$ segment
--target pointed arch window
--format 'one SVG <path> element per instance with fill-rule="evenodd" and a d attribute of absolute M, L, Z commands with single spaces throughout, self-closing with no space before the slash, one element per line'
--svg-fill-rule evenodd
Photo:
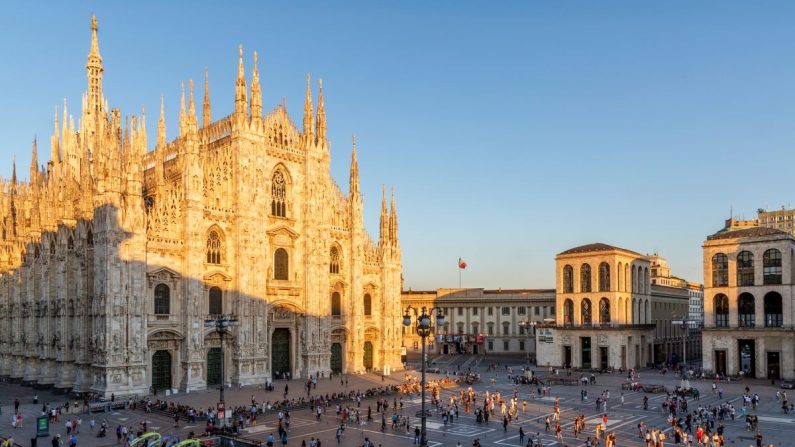
<path fill-rule="evenodd" d="M 364 311 L 364 315 L 367 316 L 371 316 L 372 314 L 372 299 L 370 294 L 369 293 L 364 295 L 363 303 Z"/>
<path fill-rule="evenodd" d="M 69 250 L 73 250 L 74 248 L 74 241 L 72 236 L 69 236 L 67 242 L 67 249 Z"/>
<path fill-rule="evenodd" d="M 330 253 L 330 273 L 335 274 L 340 274 L 340 256 L 339 251 L 336 247 L 332 247 Z"/>
<path fill-rule="evenodd" d="M 340 293 L 336 291 L 332 293 L 331 302 L 331 315 L 334 317 L 341 317 L 341 297 Z"/>
<path fill-rule="evenodd" d="M 93 234 L 91 230 L 90 229 L 87 233 L 87 237 L 86 238 L 87 244 L 89 247 L 93 247 L 94 243 Z"/>
<path fill-rule="evenodd" d="M 271 188 L 272 203 L 271 204 L 271 215 L 279 217 L 286 217 L 287 200 L 286 185 L 285 177 L 281 170 L 277 170 L 272 177 Z"/>
<path fill-rule="evenodd" d="M 170 291 L 169 287 L 165 284 L 161 284 L 156 285 L 154 292 L 154 313 L 157 315 L 166 315 L 170 314 Z"/>
<path fill-rule="evenodd" d="M 583 325 L 592 325 L 592 312 L 591 303 L 590 299 L 584 298 L 581 304 L 581 320 Z"/>
<path fill-rule="evenodd" d="M 573 281 L 573 269 L 571 265 L 566 265 L 563 269 L 563 293 L 573 293 L 574 288 Z"/>
<path fill-rule="evenodd" d="M 610 290 L 610 267 L 606 262 L 602 262 L 599 266 L 599 292 L 605 292 Z"/>
<path fill-rule="evenodd" d="M 604 297 L 600 299 L 599 308 L 599 317 L 600 323 L 610 323 L 611 319 L 610 312 L 610 303 L 608 299 Z"/>
<path fill-rule="evenodd" d="M 222 296 L 222 290 L 218 287 L 212 287 L 209 291 L 209 315 L 219 315 L 223 313 Z"/>
<path fill-rule="evenodd" d="M 580 283 L 581 287 L 581 292 L 586 293 L 591 291 L 591 269 L 589 264 L 583 264 L 581 267 L 581 276 Z"/>
<path fill-rule="evenodd" d="M 274 280 L 289 280 L 289 259 L 287 251 L 283 248 L 279 248 L 275 251 L 274 258 Z"/>
<path fill-rule="evenodd" d="M 207 264 L 221 264 L 222 260 L 222 255 L 223 245 L 221 237 L 216 229 L 212 229 L 208 234 L 207 241 L 206 254 Z"/>

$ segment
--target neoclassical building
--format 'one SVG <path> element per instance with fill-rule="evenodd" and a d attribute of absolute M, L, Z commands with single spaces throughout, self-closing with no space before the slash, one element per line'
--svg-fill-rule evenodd
<path fill-rule="evenodd" d="M 537 353 L 538 365 L 545 365 L 597 369 L 639 367 L 651 362 L 655 327 L 652 321 L 652 305 L 649 258 L 633 251 L 601 243 L 594 243 L 565 250 L 556 256 L 556 322 L 536 329 L 537 334 L 541 331 L 545 343 L 537 342 Z"/>
<path fill-rule="evenodd" d="M 15 171 L 0 193 L 0 375 L 27 383 L 105 394 L 146 394 L 152 385 L 160 389 L 195 390 L 222 383 L 258 384 L 278 375 L 301 377 L 339 371 L 389 370 L 400 366 L 401 310 L 401 257 L 394 193 L 388 210 L 385 193 L 382 199 L 379 240 L 375 242 L 364 229 L 355 142 L 353 146 L 348 193 L 342 192 L 330 175 L 330 149 L 321 83 L 315 110 L 308 79 L 301 129 L 292 122 L 283 103 L 264 115 L 255 52 L 250 79 L 246 77 L 241 47 L 233 113 L 213 121 L 206 75 L 200 125 L 191 81 L 187 101 L 183 87 L 178 137 L 168 142 L 162 104 L 154 149 L 149 151 L 144 114 L 123 119 L 119 109 L 110 109 L 102 91 L 104 69 L 99 50 L 96 18 L 92 18 L 90 49 L 86 66 L 88 85 L 77 122 L 64 110 L 55 119 L 48 163 L 40 166 L 34 140 L 29 182 L 19 181 Z M 204 320 L 220 314 L 235 315 L 240 324 L 222 339 Z"/>
<path fill-rule="evenodd" d="M 704 277 L 704 325 L 702 341 L 704 369 L 721 374 L 735 375 L 741 372 L 747 376 L 763 378 L 795 378 L 795 342 L 793 338 L 793 294 L 795 238 L 787 231 L 766 227 L 750 226 L 728 219 L 724 229 L 707 237 L 703 247 Z"/>

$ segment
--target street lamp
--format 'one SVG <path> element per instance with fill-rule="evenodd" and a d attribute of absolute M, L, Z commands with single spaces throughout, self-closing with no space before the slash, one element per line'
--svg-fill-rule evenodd
<path fill-rule="evenodd" d="M 683 355 L 684 373 L 686 376 L 687 370 L 687 361 L 686 348 L 688 331 L 687 330 L 691 321 L 687 320 L 673 320 L 670 322 L 674 325 L 678 325 L 682 328 L 683 332 Z"/>
<path fill-rule="evenodd" d="M 426 338 L 432 333 L 431 318 L 428 312 L 432 313 L 436 310 L 436 327 L 439 328 L 444 325 L 444 316 L 440 307 L 434 307 L 430 309 L 424 307 L 418 312 L 417 308 L 410 305 L 406 307 L 403 319 L 403 325 L 407 327 L 411 325 L 411 316 L 408 311 L 410 310 L 414 313 L 417 333 L 421 338 L 422 342 L 421 389 L 421 430 L 420 447 L 427 447 L 426 426 L 426 418 L 427 416 L 425 404 L 426 366 L 425 356 L 426 352 Z"/>
<path fill-rule="evenodd" d="M 221 314 L 217 315 L 211 315 L 204 323 L 205 328 L 214 328 L 220 337 L 221 359 L 221 376 L 219 392 L 219 402 L 223 412 L 222 419 L 222 426 L 225 422 L 225 411 L 224 390 L 225 386 L 224 367 L 225 360 L 224 349 L 224 335 L 230 331 L 230 328 L 238 326 L 239 322 L 235 316 Z"/>
<path fill-rule="evenodd" d="M 527 318 L 517 323 L 520 327 L 524 328 L 525 334 L 528 338 L 528 346 L 525 347 L 526 355 L 526 363 L 530 364 L 529 363 L 529 339 L 533 332 L 534 331 L 530 328 L 534 328 L 537 324 L 537 322 L 528 320 Z"/>

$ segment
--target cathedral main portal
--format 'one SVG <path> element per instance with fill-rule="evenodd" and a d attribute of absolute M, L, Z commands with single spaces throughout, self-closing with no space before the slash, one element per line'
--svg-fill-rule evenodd
<path fill-rule="evenodd" d="M 284 374 L 291 372 L 290 352 L 290 347 L 291 337 L 289 329 L 283 328 L 278 328 L 274 330 L 271 341 L 271 345 L 272 361 L 271 370 L 274 378 L 280 378 L 285 377 Z"/>

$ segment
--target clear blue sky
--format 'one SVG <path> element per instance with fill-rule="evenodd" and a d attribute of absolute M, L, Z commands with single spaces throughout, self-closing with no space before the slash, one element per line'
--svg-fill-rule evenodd
<path fill-rule="evenodd" d="M 367 226 L 376 238 L 381 183 L 396 185 L 406 287 L 417 289 L 458 286 L 457 257 L 469 261 L 463 285 L 473 287 L 533 288 L 554 287 L 554 254 L 573 246 L 598 241 L 668 257 L 675 274 L 700 282 L 704 237 L 720 228 L 732 205 L 736 214 L 752 219 L 758 207 L 774 208 L 791 203 L 795 136 L 795 9 L 793 2 L 458 2 L 206 2 L 8 3 L 0 16 L 2 67 L 0 71 L 0 173 L 10 176 L 12 153 L 26 176 L 33 134 L 38 134 L 40 159 L 48 159 L 53 110 L 66 97 L 75 116 L 86 84 L 84 67 L 89 45 L 89 17 L 95 11 L 100 24 L 100 47 L 106 68 L 104 90 L 110 104 L 128 114 L 146 107 L 150 141 L 153 145 L 160 93 L 166 94 L 169 137 L 176 133 L 180 81 L 192 78 L 200 82 L 204 68 L 209 67 L 214 117 L 232 111 L 238 44 L 244 44 L 249 74 L 252 50 L 258 49 L 265 105 L 270 109 L 285 97 L 293 119 L 300 123 L 306 72 L 324 79 L 334 175 L 346 190 L 351 134 L 357 133 Z"/>

